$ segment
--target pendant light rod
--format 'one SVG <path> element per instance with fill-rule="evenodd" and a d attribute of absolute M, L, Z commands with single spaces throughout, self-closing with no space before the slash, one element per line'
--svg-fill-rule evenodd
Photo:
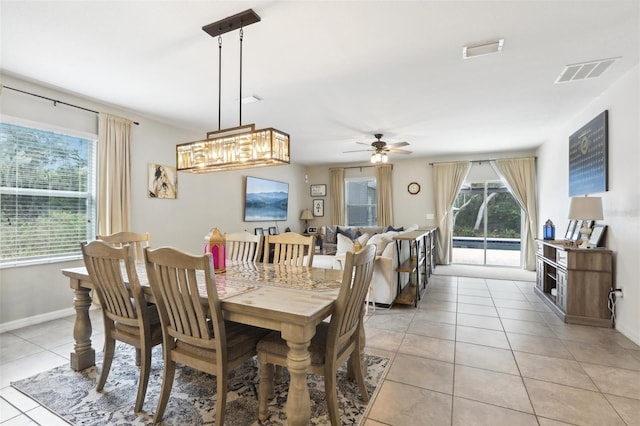
<path fill-rule="evenodd" d="M 239 69 L 239 99 L 238 97 L 239 103 L 239 126 L 242 126 L 242 84 L 243 78 L 242 80 L 243 62 L 243 29 L 241 26 L 239 33 L 240 54 Z"/>
<path fill-rule="evenodd" d="M 219 64 L 219 71 L 218 100 L 218 131 L 222 130 L 221 129 L 221 80 L 222 82 L 221 75 L 222 69 L 221 65 L 222 57 L 222 38 L 220 34 L 218 37 L 219 52 L 219 56 L 218 60 Z"/>

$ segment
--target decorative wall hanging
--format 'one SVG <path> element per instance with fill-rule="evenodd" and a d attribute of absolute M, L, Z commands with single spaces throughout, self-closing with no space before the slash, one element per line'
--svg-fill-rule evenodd
<path fill-rule="evenodd" d="M 324 215 L 324 200 L 322 199 L 314 199 L 313 202 L 313 216 L 316 217 L 323 217 Z"/>
<path fill-rule="evenodd" d="M 607 109 L 569 137 L 569 197 L 604 192 L 608 190 L 607 154 L 608 148 L 608 111 Z"/>
<path fill-rule="evenodd" d="M 148 166 L 148 197 L 152 198 L 176 199 L 177 195 L 177 176 L 175 167 L 149 163 Z"/>

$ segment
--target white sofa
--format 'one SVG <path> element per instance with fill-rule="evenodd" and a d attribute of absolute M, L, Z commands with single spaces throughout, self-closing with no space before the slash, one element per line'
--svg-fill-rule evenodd
<path fill-rule="evenodd" d="M 402 231 L 391 231 L 378 233 L 376 237 L 372 240 L 373 235 L 370 236 L 366 243 L 377 243 L 378 250 L 375 261 L 372 280 L 373 294 L 369 297 L 377 304 L 383 306 L 390 306 L 396 298 L 398 291 L 398 279 L 400 279 L 400 289 L 404 288 L 409 279 L 408 274 L 404 273 L 398 274 L 396 271 L 398 264 L 406 260 L 410 256 L 409 241 L 401 241 L 401 258 L 398 260 L 397 249 L 397 242 L 392 240 L 393 236 L 406 232 L 418 229 L 418 225 L 413 225 Z M 343 253 L 340 249 L 345 249 L 337 245 L 337 251 L 335 255 L 328 255 L 314 254 L 313 266 L 328 269 L 341 269 L 342 265 Z M 326 230 L 322 229 L 323 235 L 326 235 Z M 361 231 L 367 228 L 360 228 Z M 378 240 L 385 240 L 385 243 Z M 379 230 L 384 231 L 381 227 Z"/>

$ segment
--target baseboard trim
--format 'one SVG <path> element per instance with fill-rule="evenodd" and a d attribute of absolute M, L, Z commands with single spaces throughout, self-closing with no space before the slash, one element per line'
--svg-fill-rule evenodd
<path fill-rule="evenodd" d="M 14 330 L 33 325 L 35 325 L 53 320 L 75 315 L 76 311 L 72 306 L 61 310 L 49 312 L 47 313 L 24 318 L 0 324 L 0 333 L 8 332 Z M 91 306 L 91 309 L 98 309 L 98 306 Z"/>

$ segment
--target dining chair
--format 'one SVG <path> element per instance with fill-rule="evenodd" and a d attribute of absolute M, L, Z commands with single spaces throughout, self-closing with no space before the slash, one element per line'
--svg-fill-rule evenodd
<path fill-rule="evenodd" d="M 257 262 L 262 254 L 262 245 L 263 235 L 255 235 L 245 231 L 240 232 L 232 233 L 228 233 L 225 235 L 226 245 L 226 256 L 227 260 L 251 262 Z"/>
<path fill-rule="evenodd" d="M 162 331 L 158 312 L 155 305 L 147 303 L 137 276 L 133 246 L 114 247 L 102 241 L 93 241 L 89 243 L 82 243 L 81 248 L 86 268 L 102 308 L 105 333 L 104 359 L 96 391 L 102 392 L 111 367 L 115 349 L 115 341 L 121 341 L 136 348 L 136 360 L 140 365 L 140 375 L 134 411 L 138 412 L 142 410 L 150 373 L 152 347 L 162 343 Z M 125 275 L 123 275 L 123 264 Z"/>
<path fill-rule="evenodd" d="M 306 236 L 293 232 L 286 232 L 286 233 L 275 235 L 265 235 L 264 246 L 263 262 L 270 261 L 275 264 L 282 264 L 298 266 L 312 266 L 315 241 L 315 235 Z"/>
<path fill-rule="evenodd" d="M 176 363 L 182 364 L 217 377 L 216 399 L 216 425 L 224 425 L 225 409 L 227 396 L 228 372 L 239 366 L 255 355 L 257 342 L 269 332 L 264 329 L 236 323 L 224 319 L 216 287 L 211 253 L 195 256 L 173 248 L 162 247 L 155 249 L 145 248 L 145 262 L 150 285 L 158 306 L 162 327 L 164 367 L 161 391 L 154 419 L 155 424 L 161 422 L 170 394 L 175 374 Z M 200 288 L 206 289 L 206 296 L 200 293 Z"/>
<path fill-rule="evenodd" d="M 144 257 L 143 252 L 144 248 L 151 245 L 151 238 L 149 233 L 140 233 L 128 232 L 120 232 L 108 235 L 98 235 L 96 239 L 104 241 L 114 246 L 119 247 L 128 244 L 134 247 L 135 258 L 138 262 L 142 262 Z"/>
<path fill-rule="evenodd" d="M 364 381 L 363 360 L 360 351 L 364 336 L 362 324 L 364 313 L 364 301 L 372 276 L 375 257 L 375 246 L 367 246 L 357 253 L 347 252 L 341 286 L 330 321 L 320 323 L 310 344 L 311 364 L 308 372 L 325 376 L 325 395 L 332 425 L 340 425 L 337 394 L 336 371 L 348 359 L 360 390 L 362 399 L 368 402 L 368 395 Z M 274 393 L 273 384 L 274 365 L 286 366 L 289 348 L 278 332 L 272 332 L 259 342 L 257 347 L 260 372 L 259 395 L 259 420 L 264 421 L 268 418 L 267 399 L 272 398 Z"/>

